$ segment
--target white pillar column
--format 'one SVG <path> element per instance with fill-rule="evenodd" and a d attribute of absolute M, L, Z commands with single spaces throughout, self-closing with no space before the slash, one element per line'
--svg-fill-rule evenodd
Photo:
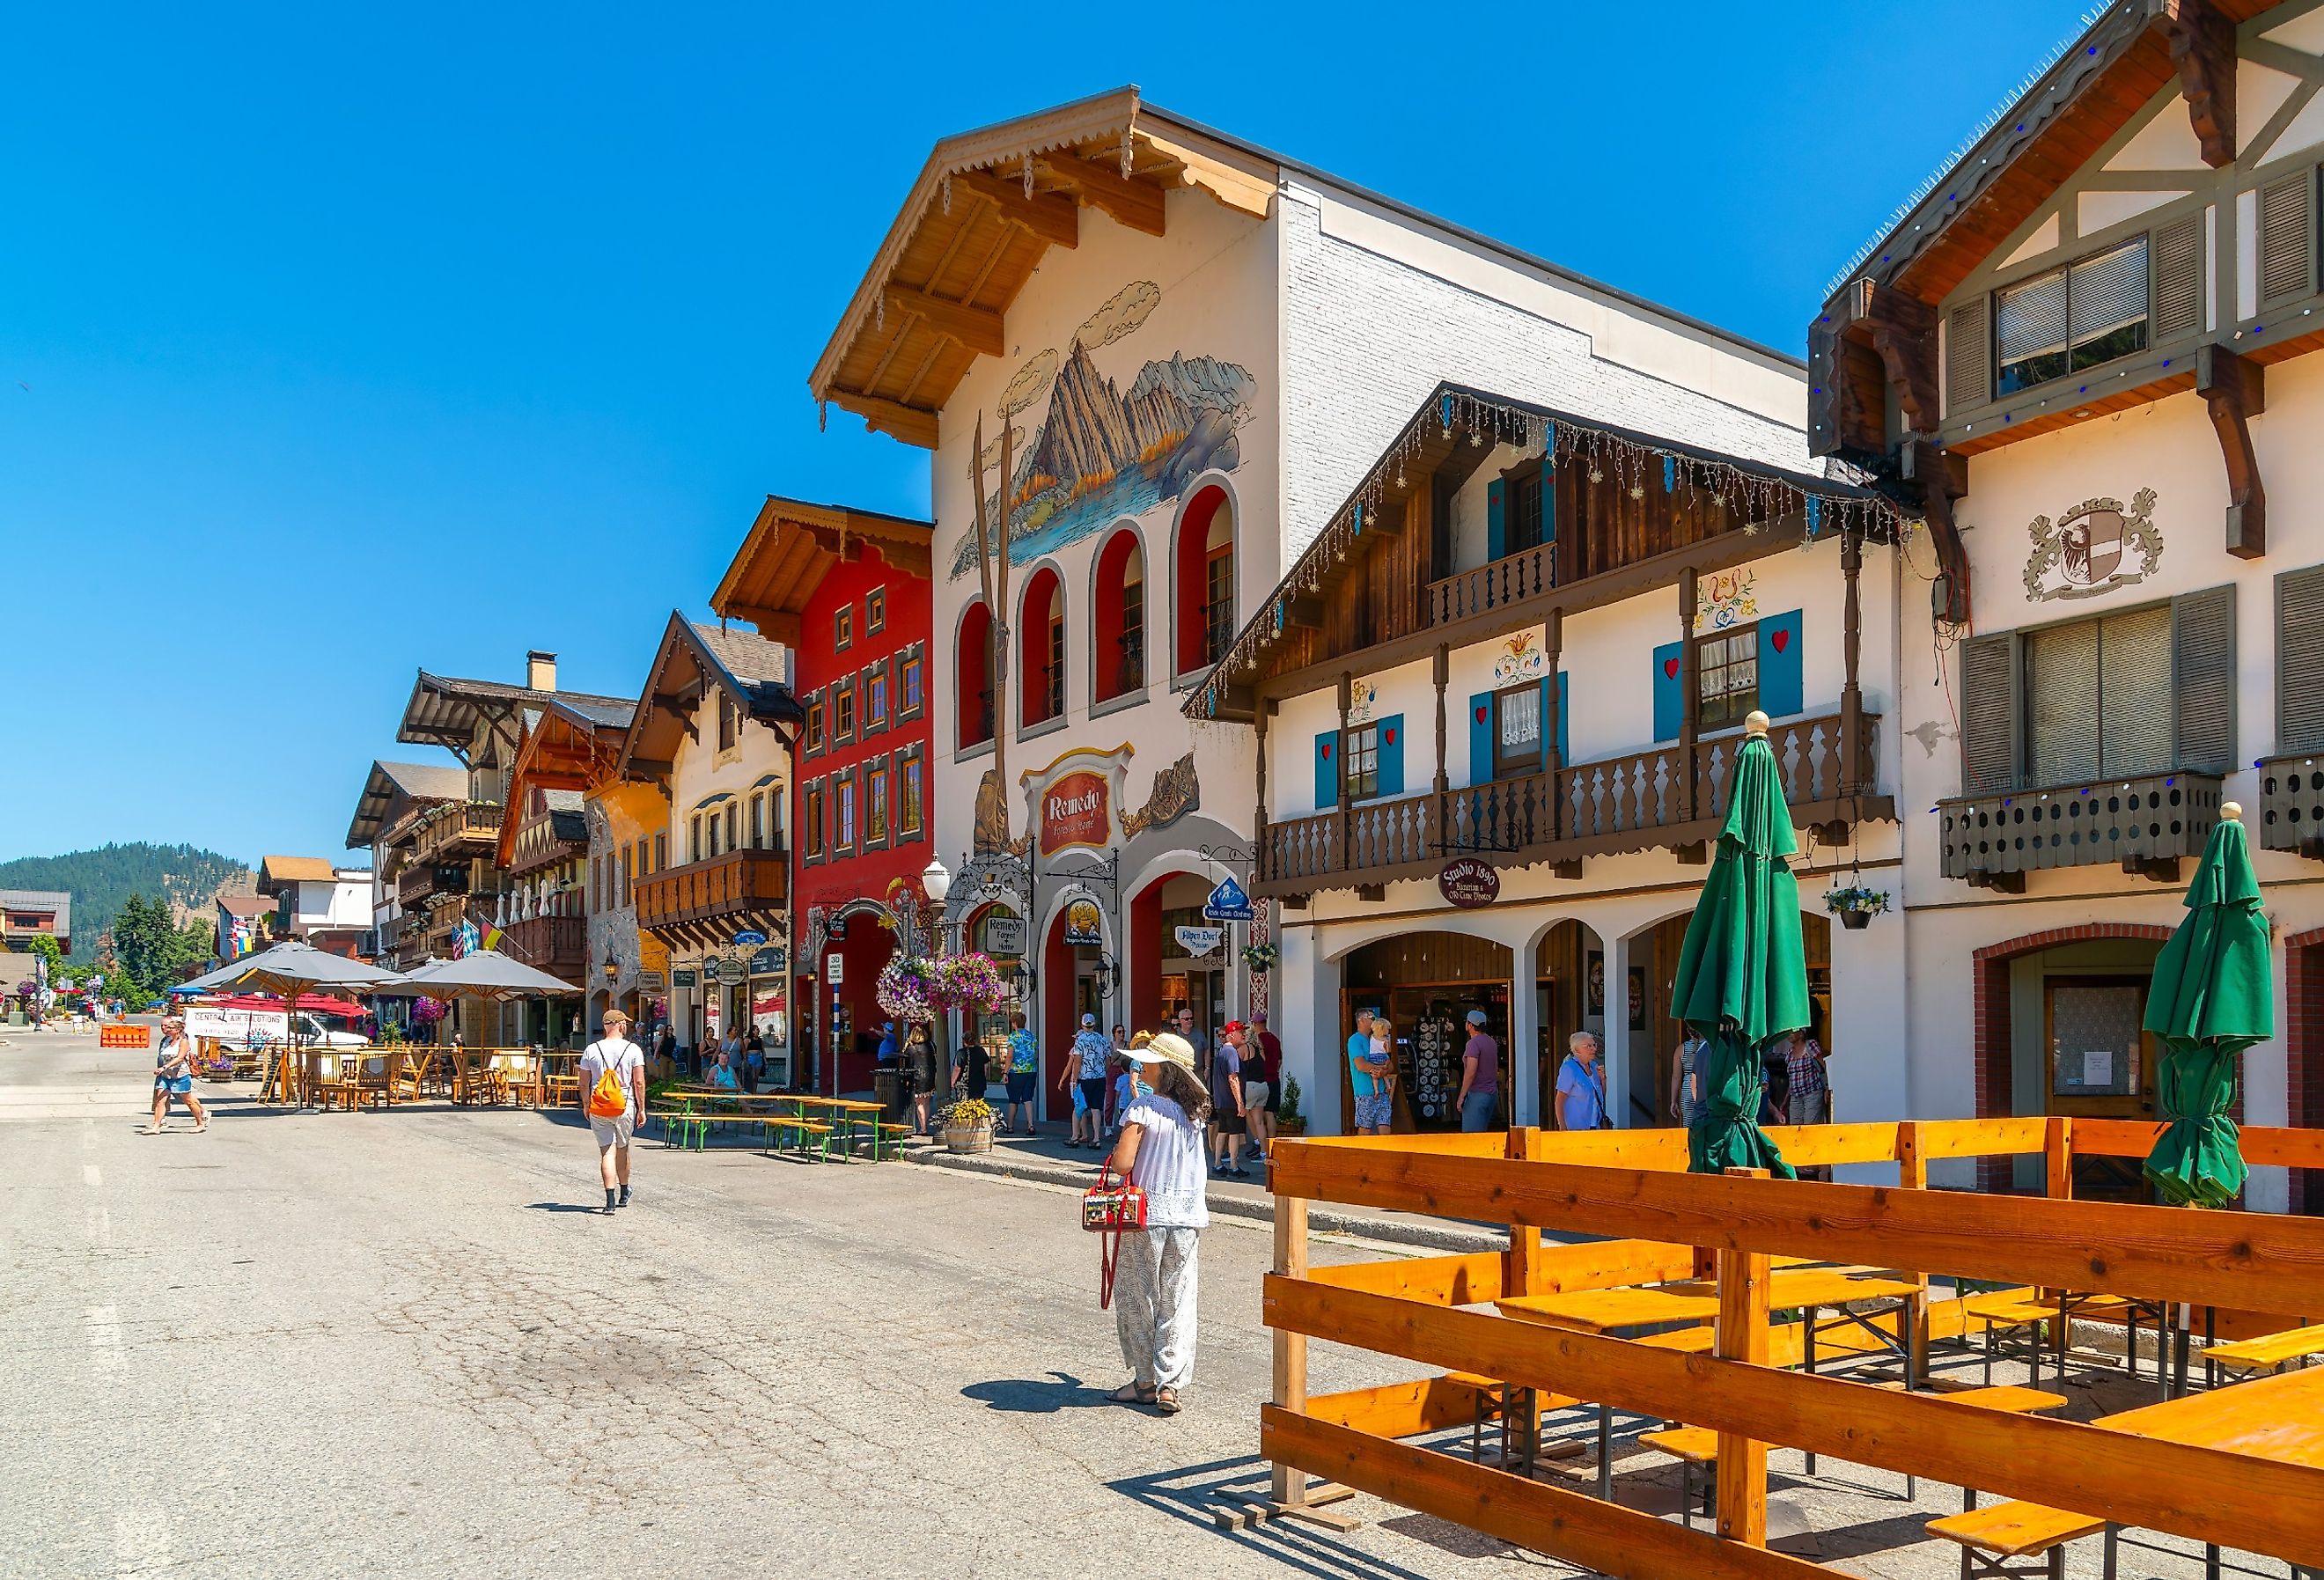
<path fill-rule="evenodd" d="M 1634 1083 L 1631 1071 L 1632 1041 L 1628 1012 L 1629 966 L 1634 947 L 1642 951 L 1651 944 L 1647 939 L 1609 938 L 1603 940 L 1604 975 L 1602 1027 L 1598 1030 L 1607 1077 L 1607 1109 L 1610 1121 L 1617 1128 L 1630 1128 L 1643 1123 L 1634 1112 L 1630 1099 Z M 1563 1058 L 1563 1049 L 1552 1049 L 1554 1057 Z M 1652 1093 L 1641 1094 L 1651 1106 Z M 1641 1043 L 1647 1034 L 1639 1033 Z"/>
<path fill-rule="evenodd" d="M 1532 953 L 1522 947 L 1515 947 L 1510 1008 L 1503 1053 L 1505 1089 L 1510 1124 L 1522 1126 L 1542 1123 L 1537 1063 L 1535 1055 L 1539 1031 L 1538 999 Z"/>
<path fill-rule="evenodd" d="M 1908 913 L 1893 912 L 1874 918 L 1867 929 L 1851 932 L 1832 918 L 1831 933 L 1831 1025 L 1826 1029 L 1833 1121 L 1840 1123 L 1887 1123 L 1913 1117 L 1907 1040 L 1896 1008 L 1906 1002 L 1906 933 L 1912 924 Z M 1893 1164 L 1837 1165 L 1832 1178 L 1840 1183 L 1889 1184 L 1896 1178 Z"/>
<path fill-rule="evenodd" d="M 1285 1073 L 1298 1079 L 1310 1134 L 1342 1134 L 1342 1095 L 1346 1076 L 1343 1036 L 1340 1028 L 1340 970 L 1338 965 L 1320 958 L 1315 929 L 1302 926 L 1278 929 L 1277 940 L 1282 955 L 1276 968 L 1277 998 L 1270 1007 L 1270 1021 L 1283 1040 Z"/>

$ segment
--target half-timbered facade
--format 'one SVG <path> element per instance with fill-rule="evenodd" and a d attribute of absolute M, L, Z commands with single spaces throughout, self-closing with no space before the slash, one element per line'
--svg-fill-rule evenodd
<path fill-rule="evenodd" d="M 1801 461 L 1799 363 L 1163 110 L 1126 88 L 943 141 L 921 171 L 810 378 L 818 399 L 931 453 L 934 546 L 930 774 L 934 844 L 954 874 L 943 920 L 961 945 L 1024 952 L 1027 1006 L 1052 1067 L 1040 1086 L 1050 1106 L 1078 1012 L 1147 1027 L 1186 1008 L 1205 1029 L 1267 1004 L 1270 978 L 1246 972 L 1239 950 L 1276 936 L 1268 906 L 1249 924 L 1207 927 L 1204 902 L 1222 879 L 1252 880 L 1254 738 L 1245 726 L 1186 716 L 1180 707 L 1429 391 L 1449 378 L 1696 441 L 1771 466 Z M 1291 1043 L 1333 1035 L 1336 1004 L 1311 1026 L 1276 1022 Z"/>
<path fill-rule="evenodd" d="M 1826 1040 L 1849 1050 L 1860 1097 L 1875 1099 L 1899 964 L 1863 933 L 1835 934 L 1821 914 L 1817 879 L 1894 866 L 1896 743 L 1881 726 L 1894 698 L 1894 505 L 1865 489 L 1472 389 L 1443 385 L 1425 399 L 1185 705 L 1194 716 L 1249 723 L 1259 744 L 1255 893 L 1286 909 L 1277 993 L 1325 1021 L 1298 1074 L 1324 1127 L 1347 1118 L 1340 1049 L 1360 1007 L 1388 1013 L 1406 1067 L 1397 1090 L 1399 1128 L 1452 1128 L 1462 1021 L 1475 1008 L 1514 1056 L 1510 1106 L 1517 1123 L 1535 1123 L 1571 1032 L 1600 1036 L 1617 1123 L 1665 1123 L 1676 1035 L 1665 1012 L 1678 948 L 1748 715 L 1762 710 L 1801 839 L 1814 985 Z"/>
<path fill-rule="evenodd" d="M 1813 448 L 1869 467 L 1928 515 L 1931 550 L 1908 567 L 1932 591 L 1905 597 L 1904 700 L 1906 910 L 1887 921 L 1910 958 L 1911 1113 L 1931 1116 L 2064 1113 L 2143 1119 L 2155 1114 L 2155 1049 L 2137 1028 L 2152 959 L 2181 912 L 2181 885 L 2227 802 L 2240 803 L 2282 944 L 2278 985 L 2288 1036 L 2246 1055 L 2243 1113 L 2256 1123 L 2324 1123 L 2324 1021 L 2303 1008 L 2324 977 L 2324 849 L 2315 842 L 2324 763 L 2324 455 L 2314 442 L 2324 408 L 2324 323 L 2317 215 L 2324 152 L 2324 5 L 2238 0 L 2110 5 L 1852 265 L 1811 328 Z M 2324 1207 L 2324 1191 L 2261 1168 L 2248 1188 L 2253 1206 Z M 2084 1191 L 2137 1192 L 2135 1171 L 2090 1165 L 2079 1171 Z"/>
<path fill-rule="evenodd" d="M 781 1078 L 788 1060 L 788 1009 L 784 973 L 754 971 L 752 963 L 769 943 L 787 943 L 790 936 L 788 849 L 784 820 L 802 715 L 789 686 L 790 655 L 783 646 L 752 634 L 690 622 L 673 612 L 650 670 L 619 760 L 622 777 L 658 787 L 667 799 L 667 825 L 654 837 L 654 871 L 628 879 L 637 926 L 668 953 L 670 1015 L 681 1044 L 698 1049 L 746 1024 L 756 1024 L 767 1041 L 770 1067 Z"/>

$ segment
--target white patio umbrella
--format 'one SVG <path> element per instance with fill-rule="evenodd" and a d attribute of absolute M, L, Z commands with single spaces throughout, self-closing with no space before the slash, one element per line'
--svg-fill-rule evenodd
<path fill-rule="evenodd" d="M 433 962 L 381 986 L 379 993 L 441 998 L 466 996 L 494 1002 L 521 997 L 552 995 L 579 996 L 583 990 L 534 966 L 492 949 L 477 949 L 452 961 Z"/>

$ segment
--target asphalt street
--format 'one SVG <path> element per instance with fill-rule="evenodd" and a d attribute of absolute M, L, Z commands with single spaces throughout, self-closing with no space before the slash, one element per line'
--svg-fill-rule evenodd
<path fill-rule="evenodd" d="M 641 1146 L 634 1206 L 604 1217 L 586 1130 L 539 1113 L 423 1107 L 351 1115 L 261 1109 L 244 1086 L 198 1087 L 217 1111 L 209 1132 L 139 1135 L 151 1084 L 145 1054 L 97 1049 L 95 1038 L 15 1032 L 0 1048 L 0 1134 L 10 1187 L 0 1198 L 1 1576 L 801 1575 L 1153 1575 L 1389 1580 L 1573 1573 L 1563 1564 L 1366 1497 L 1336 1506 L 1365 1522 L 1347 1536 L 1295 1524 L 1226 1532 L 1209 1518 L 1221 1494 L 1264 1488 L 1256 1424 L 1270 1372 L 1259 1289 L 1272 1243 L 1264 1224 L 1220 1218 L 1204 1238 L 1199 1365 L 1185 1413 L 1167 1419 L 1103 1400 L 1124 1375 L 1071 1188 L 899 1162 L 828 1165 Z M 1949 1576 L 1958 1550 L 1925 1538 L 1925 1520 L 1960 1508 L 1958 1491 L 1925 1481 L 1909 1503 L 1888 1474 L 1829 1464 L 1812 1479 L 1783 1450 L 1769 1504 L 1775 1543 L 1862 1576 Z M 1623 1501 L 1667 1514 L 1677 1509 L 1674 1463 L 1628 1444 L 1617 1460 Z M 1318 1344 L 1311 1371 L 1318 1392 L 1412 1375 L 1415 1368 Z M 1317 1262 L 1378 1253 L 1351 1240 L 1318 1237 Z M 2196 1560 L 2145 1557 L 2132 1574 L 2200 1574 Z M 1585 1490 L 1595 1475 L 1586 1455 L 1544 1469 Z"/>

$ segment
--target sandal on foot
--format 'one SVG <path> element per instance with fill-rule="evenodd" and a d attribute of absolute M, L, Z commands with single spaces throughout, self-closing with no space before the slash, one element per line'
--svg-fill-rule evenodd
<path fill-rule="evenodd" d="M 1157 1409 L 1164 1415 L 1174 1415 L 1181 1410 L 1181 1403 L 1176 1389 L 1166 1386 L 1157 1390 L 1153 1402 Z"/>
<path fill-rule="evenodd" d="M 1157 1391 L 1132 1381 L 1125 1384 L 1107 1395 L 1110 1401 L 1126 1404 L 1153 1405 L 1157 1400 Z"/>

